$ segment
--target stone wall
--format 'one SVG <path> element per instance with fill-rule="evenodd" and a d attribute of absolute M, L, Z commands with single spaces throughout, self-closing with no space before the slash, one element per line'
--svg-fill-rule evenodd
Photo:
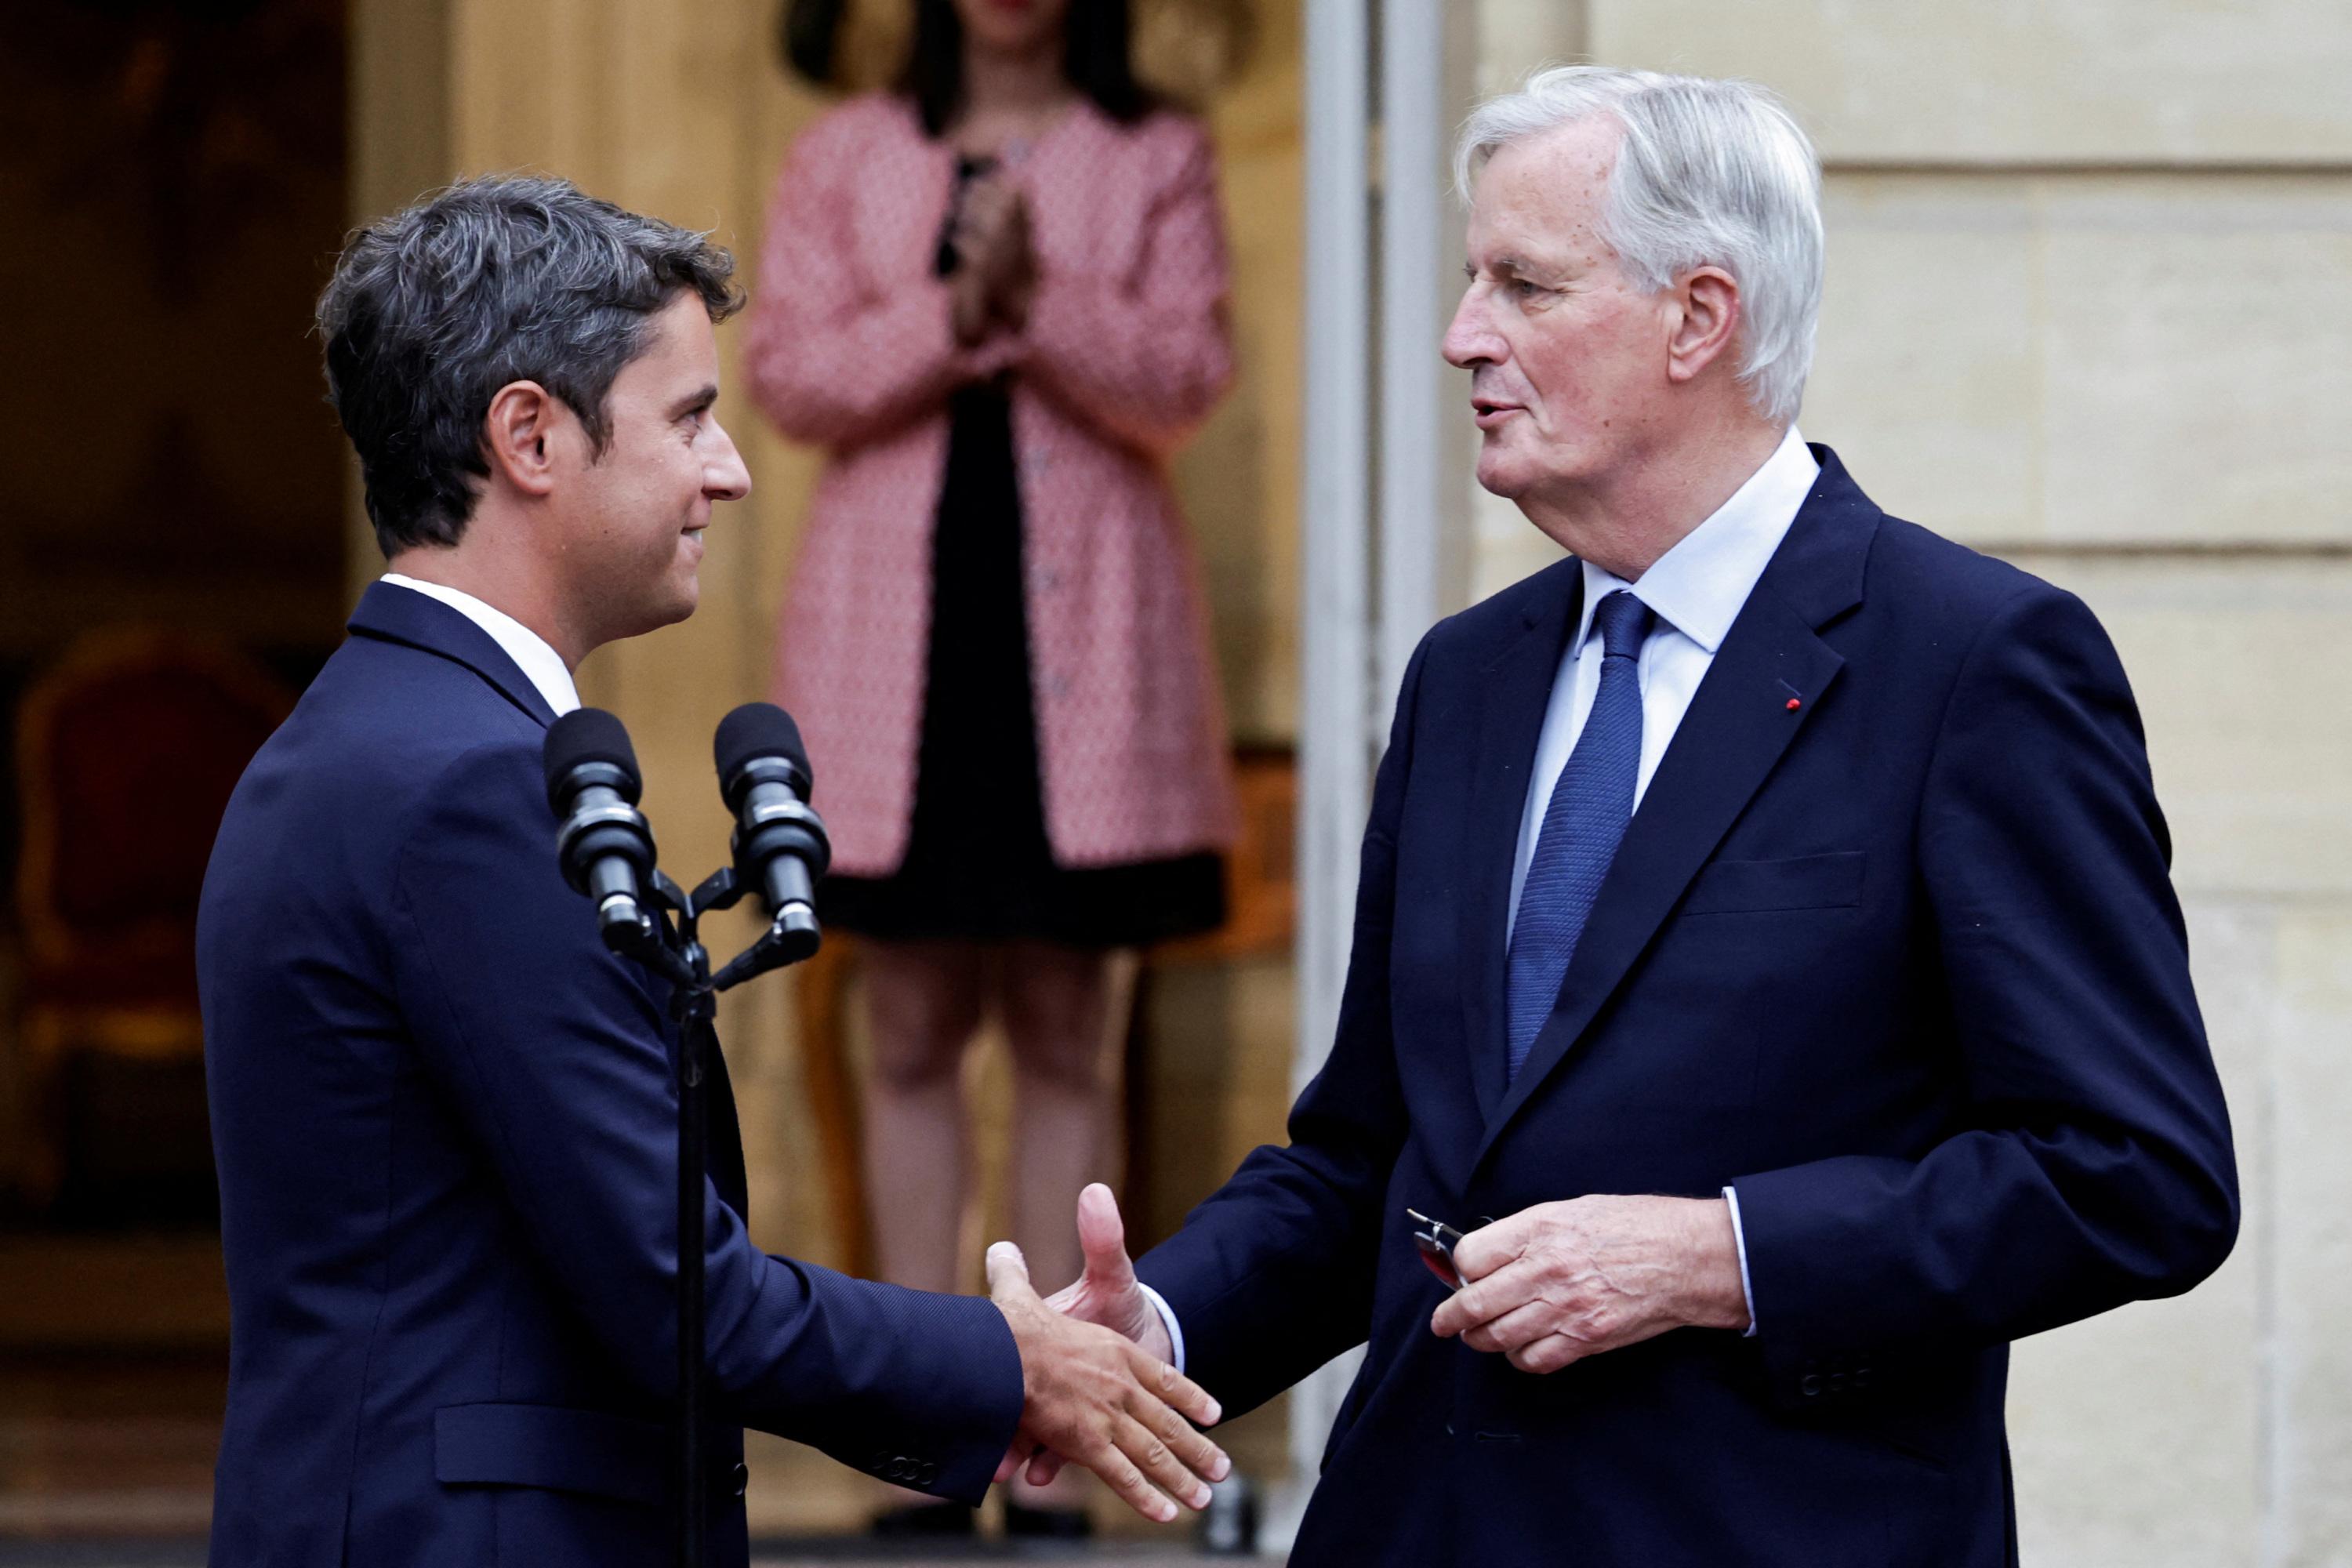
<path fill-rule="evenodd" d="M 1959 8 L 1907 0 L 1591 0 L 1580 8 L 1589 58 L 1759 79 L 1787 97 L 1821 143 L 1828 165 L 1829 282 L 1817 368 L 1801 421 L 1886 509 L 2003 556 L 2083 595 L 2115 637 L 2139 697 L 2190 925 L 2197 979 L 2238 1134 L 2246 1223 L 2235 1256 L 2188 1298 L 2137 1306 L 2018 1345 L 2010 1405 L 2024 1560 L 2058 1568 L 2352 1564 L 2352 10 L 2319 0 L 2007 0 Z M 1474 496 L 1475 584 L 1488 592 L 1554 556 L 1510 508 Z M 1481 83 L 1496 87 L 1559 47 L 1486 27 Z"/>

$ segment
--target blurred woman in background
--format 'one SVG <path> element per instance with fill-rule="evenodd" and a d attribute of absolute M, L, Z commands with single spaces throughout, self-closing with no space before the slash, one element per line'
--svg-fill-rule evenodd
<path fill-rule="evenodd" d="M 1133 78 L 1125 0 L 921 0 L 898 90 L 845 101 L 798 137 L 774 189 L 743 359 L 751 395 L 783 434 L 829 448 L 780 623 L 776 697 L 803 724 L 835 853 L 819 898 L 826 923 L 860 934 L 871 1023 L 866 1131 L 872 1216 L 884 1276 L 912 1288 L 955 1289 L 969 1157 L 961 1086 L 965 1050 L 992 1004 L 1006 1031 L 1015 1078 L 1012 1230 L 1044 1289 L 1076 1277 L 1076 1194 L 1113 1163 L 1107 972 L 1111 952 L 1213 928 L 1223 920 L 1223 850 L 1234 831 L 1227 747 L 1194 560 L 1163 470 L 1166 455 L 1206 416 L 1230 381 L 1226 258 L 1211 147 L 1199 122 L 1153 101 Z M 1022 1533 L 1081 1533 L 1080 1497 L 1061 1482 L 1043 1496 L 1016 1486 L 1007 1527 Z M 787 49 L 808 74 L 824 75 L 839 6 L 802 4 L 787 20 Z M 889 1533 L 970 1531 L 970 1511 L 908 1500 L 877 1523 Z"/>

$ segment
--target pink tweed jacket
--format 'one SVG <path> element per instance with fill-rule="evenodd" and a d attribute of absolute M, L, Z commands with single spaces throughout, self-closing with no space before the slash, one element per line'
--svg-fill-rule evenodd
<path fill-rule="evenodd" d="M 1157 858 L 1230 844 L 1235 828 L 1223 723 L 1194 560 L 1162 468 L 1164 455 L 1206 416 L 1229 383 L 1233 363 L 1223 309 L 1229 273 L 1209 143 L 1196 121 L 1165 111 L 1124 127 L 1086 103 L 1056 123 L 1014 166 L 1027 198 L 1040 276 L 1026 329 L 965 350 L 955 343 L 947 287 L 930 270 L 953 183 L 953 151 L 926 136 L 910 104 L 877 95 L 843 103 L 799 136 L 775 185 L 742 360 L 752 397 L 785 435 L 830 448 L 782 607 L 774 692 L 804 730 L 839 871 L 886 876 L 904 858 L 914 796 L 930 612 L 931 544 L 949 441 L 948 395 L 962 383 L 1009 369 L 1045 819 L 1056 862 L 1075 868 Z"/>

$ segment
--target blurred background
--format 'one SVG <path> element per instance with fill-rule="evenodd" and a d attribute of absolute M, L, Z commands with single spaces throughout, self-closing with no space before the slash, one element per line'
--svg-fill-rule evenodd
<path fill-rule="evenodd" d="M 1124 960 L 1114 1017 L 1130 1231 L 1153 1240 L 1280 1123 L 1331 1018 L 1369 769 L 1404 656 L 1427 624 L 1548 562 L 1552 547 L 1468 479 L 1472 431 L 1435 345 L 1459 281 L 1460 216 L 1444 182 L 1451 130 L 1472 99 L 1567 57 L 1759 79 L 1790 100 L 1826 157 L 1831 262 L 1818 363 L 1801 421 L 1883 505 L 2081 593 L 2116 637 L 2142 702 L 2210 1027 L 2236 1123 L 2247 1214 L 2236 1255 L 2206 1286 L 2020 1345 L 2010 1403 L 2025 1560 L 2046 1565 L 2352 1565 L 2352 10 L 2333 0 L 1138 0 L 1137 67 L 1212 127 L 1234 257 L 1238 385 L 1171 468 L 1202 558 L 1244 812 L 1223 931 Z M 793 134 L 832 101 L 782 68 L 772 0 L 22 0 L 0 12 L 0 1563 L 200 1562 L 227 1345 L 191 963 L 191 920 L 215 817 L 242 764 L 333 647 L 358 587 L 381 570 L 320 381 L 308 315 L 344 231 L 459 174 L 532 166 L 720 238 L 755 271 L 766 190 Z M 758 483 L 713 529 L 695 618 L 593 658 L 582 690 L 629 723 L 671 870 L 718 865 L 728 828 L 708 770 L 716 719 L 767 688 L 775 611 L 819 457 L 770 435 L 737 383 L 721 405 Z M 856 942 L 786 983 L 731 994 L 723 1011 L 764 1246 L 843 1268 L 870 1265 L 854 1093 L 862 1047 Z M 754 1438 L 752 1529 L 785 1552 L 860 1527 L 875 1502 L 863 1479 L 782 1443 Z M 1328 1390 L 1311 1384 L 1230 1429 L 1278 1551 L 1328 1421 Z M 985 1179 L 968 1232 L 1003 1235 L 1003 1052 L 984 1046 L 971 1064 Z M 908 28 L 903 0 L 854 0 L 841 43 L 844 79 L 885 79 Z M 1105 1511 L 1110 1555 L 1136 1534 Z"/>

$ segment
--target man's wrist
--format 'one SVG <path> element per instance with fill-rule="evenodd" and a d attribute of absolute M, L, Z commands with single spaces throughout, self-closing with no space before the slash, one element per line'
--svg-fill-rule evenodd
<path fill-rule="evenodd" d="M 1729 1201 L 1719 1198 L 1690 1200 L 1689 1221 L 1685 1238 L 1687 1261 L 1684 1275 L 1690 1293 L 1685 1315 L 1693 1326 L 1746 1331 L 1750 1326 L 1750 1314 L 1743 1280 L 1738 1238 Z"/>
<path fill-rule="evenodd" d="M 1137 1288 L 1146 1299 L 1166 1339 L 1165 1348 L 1146 1343 L 1145 1348 L 1160 1354 L 1181 1373 L 1186 1373 L 1186 1352 L 1181 1328 L 1172 1310 L 1160 1293 L 1138 1280 Z"/>

